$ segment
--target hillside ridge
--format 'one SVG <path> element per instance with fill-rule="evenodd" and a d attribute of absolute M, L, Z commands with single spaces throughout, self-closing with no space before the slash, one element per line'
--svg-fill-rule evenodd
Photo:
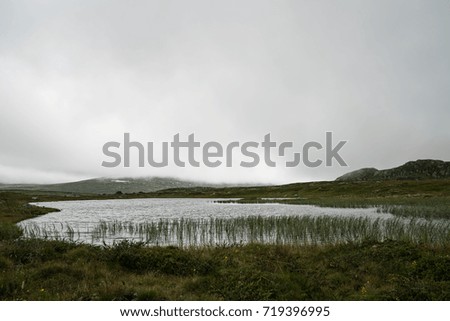
<path fill-rule="evenodd" d="M 404 180 L 437 179 L 443 179 L 450 178 L 450 162 L 440 160 L 424 159 L 414 161 L 410 161 L 400 166 L 393 168 L 381 170 L 374 168 L 364 168 L 353 171 L 343 175 L 337 178 L 336 181 L 356 181 L 379 180 Z"/>

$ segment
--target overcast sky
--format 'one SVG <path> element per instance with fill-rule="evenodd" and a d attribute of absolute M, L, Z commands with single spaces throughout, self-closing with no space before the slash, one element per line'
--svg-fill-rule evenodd
<path fill-rule="evenodd" d="M 0 0 L 0 182 L 58 182 L 103 176 L 169 176 L 216 182 L 249 182 L 282 183 L 316 180 L 330 180 L 349 171 L 365 167 L 390 168 L 418 158 L 450 160 L 450 0 L 398 1 L 166 1 L 8 1 Z M 348 140 L 340 152 L 349 167 L 341 167 L 335 161 L 331 167 L 309 168 L 302 164 L 289 169 L 280 161 L 274 169 L 262 164 L 254 168 L 233 167 L 139 168 L 136 160 L 131 167 L 103 168 L 101 162 L 108 159 L 101 151 L 107 141 L 123 142 L 123 134 L 128 131 L 132 139 L 143 143 L 155 141 L 155 150 L 178 133 L 185 139 L 192 133 L 203 144 L 209 141 L 230 142 L 261 141 L 268 132 L 276 142 L 292 141 L 298 151 L 310 140 L 324 144 L 326 131 L 333 131 L 333 140 Z"/>

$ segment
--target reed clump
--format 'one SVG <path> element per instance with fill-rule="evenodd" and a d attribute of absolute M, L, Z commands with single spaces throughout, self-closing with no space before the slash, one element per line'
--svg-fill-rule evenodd
<path fill-rule="evenodd" d="M 95 244 L 112 243 L 126 240 L 142 242 L 148 245 L 174 245 L 182 247 L 227 245 L 255 243 L 283 245 L 285 244 L 298 245 L 335 244 L 354 242 L 394 240 L 407 241 L 415 243 L 444 244 L 450 243 L 450 220 L 428 220 L 416 218 L 391 218 L 316 216 L 249 216 L 233 218 L 168 219 L 146 222 L 101 221 L 82 238 L 82 233 L 69 225 L 47 225 L 43 226 L 35 225 L 25 226 L 23 232 L 26 237 L 75 241 L 82 241 Z"/>

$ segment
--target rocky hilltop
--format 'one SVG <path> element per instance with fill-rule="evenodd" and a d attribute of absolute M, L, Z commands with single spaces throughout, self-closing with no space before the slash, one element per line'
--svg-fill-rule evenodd
<path fill-rule="evenodd" d="M 405 164 L 395 168 L 380 170 L 373 168 L 365 168 L 350 172 L 337 178 L 336 181 L 357 181 L 380 180 L 402 180 L 415 179 L 413 180 L 422 179 L 446 179 L 450 178 L 450 162 L 439 160 L 417 160 L 405 163 Z"/>

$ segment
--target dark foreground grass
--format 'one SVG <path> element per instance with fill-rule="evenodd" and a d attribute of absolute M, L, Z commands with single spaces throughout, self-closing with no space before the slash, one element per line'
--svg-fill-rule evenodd
<path fill-rule="evenodd" d="M 1 241 L 0 250 L 0 298 L 4 300 L 450 300 L 450 249 L 446 247 L 434 247 L 389 241 L 381 243 L 369 242 L 332 246 L 282 246 L 254 244 L 239 246 L 182 249 L 175 247 L 146 247 L 140 244 L 122 243 L 110 248 L 104 248 L 53 241 L 31 240 Z"/>

